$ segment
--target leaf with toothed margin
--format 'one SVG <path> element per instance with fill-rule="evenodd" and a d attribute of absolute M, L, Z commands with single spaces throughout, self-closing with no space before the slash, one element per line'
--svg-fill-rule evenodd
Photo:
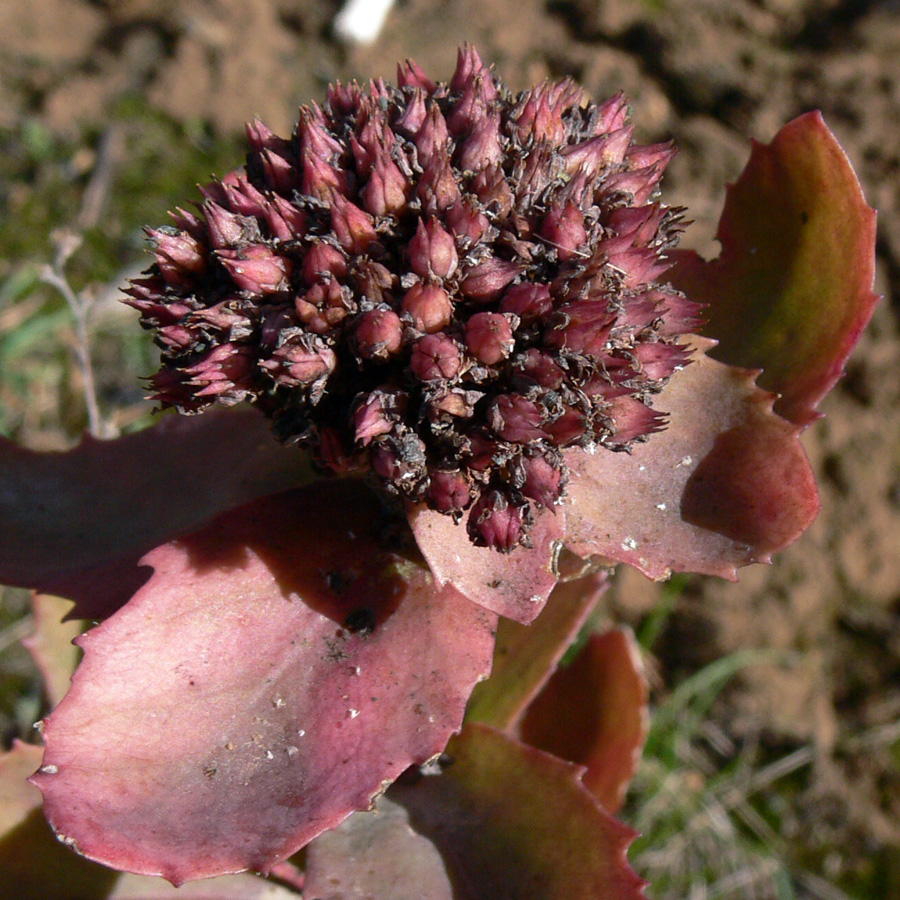
<path fill-rule="evenodd" d="M 818 112 L 811 112 L 785 125 L 768 146 L 754 142 L 749 162 L 738 180 L 729 187 L 717 235 L 723 250 L 718 258 L 708 263 L 692 251 L 673 251 L 674 266 L 668 278 L 693 300 L 706 303 L 704 334 L 720 341 L 711 355 L 733 365 L 763 369 L 759 385 L 781 395 L 774 411 L 800 426 L 816 419 L 815 408 L 843 373 L 844 363 L 868 321 L 878 298 L 872 291 L 875 271 L 875 212 L 867 204 L 849 160 Z"/>
<path fill-rule="evenodd" d="M 374 900 L 564 900 L 643 900 L 643 883 L 626 862 L 626 848 L 636 834 L 610 817 L 579 780 L 580 769 L 484 725 L 469 724 L 448 748 L 449 760 L 440 773 L 398 782 L 379 803 L 377 812 L 356 814 L 337 829 L 316 840 L 307 851 L 307 895 L 342 900 L 365 897 Z"/>
<path fill-rule="evenodd" d="M 466 722 L 479 722 L 504 730 L 513 725 L 551 676 L 560 660 L 575 638 L 607 586 L 607 574 L 602 572 L 558 584 L 551 594 L 546 606 L 538 620 L 531 625 L 523 625 L 508 619 L 500 619 L 491 676 L 475 687 L 466 712 Z"/>
<path fill-rule="evenodd" d="M 624 629 L 611 629 L 603 633 L 592 635 L 571 664 L 558 670 L 526 711 L 519 727 L 519 736 L 524 742 L 587 768 L 582 779 L 608 812 L 614 813 L 621 807 L 628 786 L 635 772 L 648 731 L 648 687 L 636 642 L 631 632 Z"/>
<path fill-rule="evenodd" d="M 409 521 L 420 550 L 439 583 L 452 585 L 473 602 L 502 616 L 527 624 L 538 616 L 557 581 L 554 569 L 556 558 L 565 530 L 565 512 L 562 506 L 537 511 L 531 534 L 531 547 L 517 547 L 508 553 L 476 546 L 471 542 L 464 524 L 419 504 L 409 504 L 408 510 Z"/>
<path fill-rule="evenodd" d="M 193 531 L 228 508 L 310 480 L 305 457 L 296 449 L 277 444 L 264 417 L 252 410 L 233 410 L 189 418 L 173 416 L 146 430 L 106 442 L 86 437 L 78 447 L 63 453 L 38 453 L 0 439 L 0 583 L 29 587 L 75 600 L 74 616 L 99 620 L 119 608 L 150 574 L 137 563 L 145 552 L 173 537 Z"/>
<path fill-rule="evenodd" d="M 354 810 L 366 808 L 375 795 L 409 765 L 422 763 L 441 751 L 460 724 L 471 687 L 489 671 L 497 617 L 471 603 L 450 586 L 438 588 L 411 543 L 405 521 L 387 519 L 377 498 L 357 481 L 331 480 L 261 500 L 220 517 L 198 533 L 155 549 L 143 559 L 155 573 L 125 607 L 79 640 L 86 654 L 66 698 L 44 723 L 45 764 L 34 780 L 44 793 L 46 814 L 54 828 L 86 856 L 127 871 L 162 875 L 174 883 L 246 869 L 266 871 Z"/>
<path fill-rule="evenodd" d="M 41 763 L 42 751 L 39 747 L 16 742 L 10 751 L 0 755 L 0 896 L 17 900 L 84 900 L 89 897 L 107 900 L 296 900 L 298 894 L 250 874 L 223 876 L 178 890 L 160 879 L 120 873 L 83 858 L 55 838 L 41 811 L 41 793 L 25 779 Z"/>
<path fill-rule="evenodd" d="M 772 412 L 773 395 L 754 386 L 755 373 L 716 362 L 700 351 L 683 371 L 676 374 L 657 398 L 656 407 L 668 413 L 669 426 L 643 443 L 635 444 L 631 453 L 566 451 L 570 474 L 567 490 L 567 547 L 581 557 L 595 555 L 634 566 L 650 578 L 661 579 L 678 570 L 736 579 L 736 568 L 754 562 L 769 562 L 772 553 L 792 543 L 809 527 L 819 509 L 818 490 L 796 427 Z M 707 350 L 713 342 L 698 338 L 699 351 Z"/>
<path fill-rule="evenodd" d="M 52 707 L 58 704 L 69 688 L 70 681 L 81 655 L 73 641 L 83 630 L 84 622 L 77 620 L 63 621 L 70 612 L 73 605 L 71 601 L 45 594 L 35 594 L 32 599 L 34 631 L 22 641 L 43 676 L 45 693 Z"/>

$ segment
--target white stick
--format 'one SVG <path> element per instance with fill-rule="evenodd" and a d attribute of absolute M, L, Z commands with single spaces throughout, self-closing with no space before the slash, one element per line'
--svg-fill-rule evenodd
<path fill-rule="evenodd" d="M 378 37 L 384 25 L 387 15 L 394 4 L 394 0 L 347 0 L 334 22 L 334 30 L 337 37 L 345 43 L 367 45 L 373 43 Z"/>

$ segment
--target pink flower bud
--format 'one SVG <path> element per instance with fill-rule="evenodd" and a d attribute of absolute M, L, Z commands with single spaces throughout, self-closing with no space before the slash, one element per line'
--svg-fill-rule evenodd
<path fill-rule="evenodd" d="M 507 288 L 502 296 L 499 307 L 501 312 L 515 314 L 526 325 L 544 317 L 554 308 L 549 285 L 530 283 L 521 283 Z"/>
<path fill-rule="evenodd" d="M 587 430 L 587 422 L 582 411 L 570 408 L 563 412 L 559 417 L 545 424 L 544 429 L 550 436 L 553 443 L 560 448 L 571 446 L 580 442 Z"/>
<path fill-rule="evenodd" d="M 552 208 L 545 217 L 540 228 L 540 234 L 552 247 L 556 248 L 560 260 L 565 261 L 583 254 L 584 248 L 587 243 L 587 231 L 584 226 L 584 215 L 577 205 L 570 202 L 562 208 Z"/>
<path fill-rule="evenodd" d="M 545 334 L 544 343 L 546 347 L 597 357 L 602 353 L 611 329 L 615 321 L 615 313 L 609 309 L 602 298 L 594 300 L 584 300 L 564 304 L 557 309 L 558 326 Z"/>
<path fill-rule="evenodd" d="M 552 355 L 534 348 L 530 348 L 515 360 L 515 370 L 526 385 L 534 385 L 549 390 L 558 390 L 562 385 L 565 379 L 565 372 L 557 363 Z"/>
<path fill-rule="evenodd" d="M 479 391 L 468 391 L 457 388 L 452 388 L 438 391 L 430 394 L 427 406 L 427 416 L 432 423 L 448 422 L 452 419 L 471 418 L 474 413 L 474 406 L 483 396 Z"/>
<path fill-rule="evenodd" d="M 551 507 L 560 499 L 565 483 L 563 466 L 561 460 L 552 460 L 546 455 L 533 455 L 525 457 L 522 461 L 524 481 L 520 489 L 524 495 L 544 507 Z"/>
<path fill-rule="evenodd" d="M 339 141 L 329 134 L 324 125 L 323 118 L 318 108 L 301 107 L 299 119 L 295 131 L 303 151 L 308 150 L 313 154 L 325 161 L 330 162 L 343 153 L 343 148 Z"/>
<path fill-rule="evenodd" d="M 368 304 L 388 305 L 392 307 L 396 306 L 393 294 L 396 287 L 397 277 L 385 266 L 370 259 L 364 259 L 357 262 L 357 268 L 351 277 L 357 292 Z"/>
<path fill-rule="evenodd" d="M 414 344 L 410 361 L 410 368 L 420 381 L 426 382 L 440 380 L 450 380 L 456 378 L 462 367 L 462 357 L 459 348 L 451 338 L 444 334 L 431 334 L 425 336 Z"/>
<path fill-rule="evenodd" d="M 470 135 L 461 143 L 457 163 L 462 170 L 478 171 L 486 166 L 499 163 L 502 158 L 503 152 L 501 147 L 500 124 L 500 117 L 499 112 L 490 112 L 479 118 L 474 124 Z"/>
<path fill-rule="evenodd" d="M 326 109 L 329 109 L 333 117 L 342 117 L 354 113 L 360 107 L 361 97 L 361 89 L 356 81 L 344 86 L 340 80 L 328 86 L 326 93 Z"/>
<path fill-rule="evenodd" d="M 461 240 L 463 248 L 470 247 L 483 239 L 487 234 L 490 228 L 490 223 L 487 217 L 475 207 L 470 199 L 466 197 L 462 198 L 445 211 L 445 221 L 455 238 Z"/>
<path fill-rule="evenodd" d="M 202 244 L 189 234 L 183 233 L 170 234 L 162 230 L 148 230 L 147 235 L 156 242 L 155 255 L 160 272 L 167 283 L 171 285 L 185 285 L 190 283 L 196 275 L 202 274 L 206 270 L 207 264 L 206 251 Z"/>
<path fill-rule="evenodd" d="M 411 87 L 420 89 L 424 93 L 429 94 L 433 93 L 437 86 L 424 72 L 414 60 L 407 59 L 398 65 L 397 70 L 397 77 L 398 83 L 402 88 Z"/>
<path fill-rule="evenodd" d="M 349 291 L 333 278 L 313 285 L 303 294 L 298 295 L 295 300 L 295 307 L 300 321 L 313 333 L 323 335 L 329 334 L 347 317 L 354 306 L 347 295 Z"/>
<path fill-rule="evenodd" d="M 497 313 L 482 312 L 474 314 L 467 322 L 465 328 L 466 345 L 471 354 L 484 365 L 496 365 L 508 357 L 515 345 L 512 327 L 507 316 Z"/>
<path fill-rule="evenodd" d="M 411 187 L 410 183 L 390 157 L 388 153 L 384 152 L 378 156 L 371 170 L 369 181 L 361 192 L 366 210 L 375 216 L 385 216 L 399 213 L 405 209 Z"/>
<path fill-rule="evenodd" d="M 297 338 L 288 340 L 274 351 L 270 359 L 262 360 L 259 364 L 262 369 L 267 371 L 276 383 L 287 387 L 307 386 L 322 381 L 335 370 L 337 359 L 333 352 L 321 338 L 307 335 L 303 335 Z"/>
<path fill-rule="evenodd" d="M 309 286 L 332 277 L 342 280 L 347 277 L 348 265 L 345 255 L 334 245 L 321 241 L 312 246 L 305 255 L 302 270 L 305 281 Z"/>
<path fill-rule="evenodd" d="M 515 204 L 515 198 L 502 168 L 496 165 L 489 165 L 481 169 L 469 185 L 470 190 L 475 194 L 484 206 L 489 207 L 499 219 L 504 219 L 509 215 Z"/>
<path fill-rule="evenodd" d="M 453 237 L 442 226 L 436 219 L 431 218 L 426 225 L 420 218 L 418 222 L 416 235 L 409 241 L 408 250 L 410 269 L 422 278 L 432 276 L 442 279 L 449 277 L 456 271 L 458 264 L 458 255 Z"/>
<path fill-rule="evenodd" d="M 399 351 L 402 344 L 402 326 L 399 316 L 391 309 L 376 309 L 362 314 L 355 323 L 354 334 L 357 354 L 363 359 L 372 359 L 385 360 Z"/>
<path fill-rule="evenodd" d="M 347 173 L 328 163 L 309 149 L 305 149 L 302 154 L 302 192 L 326 202 L 330 200 L 335 193 L 346 196 L 349 192 Z"/>
<path fill-rule="evenodd" d="M 297 170 L 293 163 L 284 157 L 270 150 L 261 150 L 257 158 L 263 177 L 275 190 L 284 195 L 290 195 L 300 182 Z"/>
<path fill-rule="evenodd" d="M 506 553 L 525 541 L 533 518 L 528 502 L 524 498 L 517 499 L 501 491 L 492 489 L 482 493 L 472 506 L 468 519 L 467 526 L 470 537 L 476 545 L 483 546 Z"/>
<path fill-rule="evenodd" d="M 503 291 L 521 272 L 521 265 L 498 258 L 493 258 L 468 268 L 460 286 L 461 292 L 467 297 L 479 303 L 486 303 L 498 298 Z"/>
<path fill-rule="evenodd" d="M 417 186 L 416 191 L 425 211 L 430 214 L 445 210 L 457 203 L 461 197 L 458 181 L 451 168 L 449 156 L 444 151 L 437 151 L 432 157 L 421 177 Z"/>
<path fill-rule="evenodd" d="M 253 360 L 249 347 L 226 343 L 219 345 L 205 355 L 201 360 L 185 369 L 188 384 L 200 388 L 196 393 L 197 397 L 211 396 L 228 405 L 232 405 L 246 398 L 249 392 Z"/>
<path fill-rule="evenodd" d="M 477 51 L 471 44 L 467 43 L 458 48 L 456 69 L 449 83 L 450 90 L 455 93 L 461 92 L 477 73 L 486 68 Z"/>
<path fill-rule="evenodd" d="M 290 151 L 290 143 L 286 140 L 277 136 L 263 123 L 258 118 L 246 125 L 246 131 L 251 153 L 259 153 L 265 150 L 269 150 L 286 157 Z"/>
<path fill-rule="evenodd" d="M 651 145 L 632 145 L 625 156 L 630 169 L 638 169 L 654 167 L 663 171 L 676 154 L 677 150 L 672 140 Z"/>
<path fill-rule="evenodd" d="M 274 293 L 286 289 L 287 281 L 292 265 L 289 260 L 274 253 L 266 245 L 252 244 L 241 250 L 218 250 L 216 255 L 228 272 L 233 282 L 242 290 L 254 295 Z"/>
<path fill-rule="evenodd" d="M 437 470 L 432 472 L 428 492 L 428 501 L 431 508 L 446 514 L 459 514 L 470 505 L 472 498 L 471 490 L 468 480 L 462 472 L 458 471 Z"/>
<path fill-rule="evenodd" d="M 297 240 L 306 234 L 308 218 L 306 213 L 289 201 L 279 195 L 275 194 L 267 204 L 263 211 L 264 218 L 269 228 L 269 232 L 272 237 L 281 241 Z"/>
<path fill-rule="evenodd" d="M 681 345 L 659 341 L 657 342 L 641 342 L 636 344 L 631 352 L 638 365 L 638 370 L 647 377 L 655 381 L 661 381 L 669 378 L 676 370 L 684 367 L 688 362 L 691 350 Z"/>
<path fill-rule="evenodd" d="M 377 236 L 372 217 L 339 193 L 332 193 L 331 198 L 331 223 L 334 233 L 343 249 L 349 253 L 356 254 L 365 252 L 371 243 L 375 241 Z"/>
<path fill-rule="evenodd" d="M 435 153 L 446 152 L 449 133 L 446 122 L 436 102 L 432 100 L 429 104 L 426 117 L 414 140 L 418 153 L 420 164 L 424 167 L 429 164 Z"/>
<path fill-rule="evenodd" d="M 627 123 L 628 115 L 628 101 L 623 92 L 620 91 L 597 106 L 592 117 L 592 130 L 594 134 L 599 135 L 609 133 L 617 130 Z"/>
<path fill-rule="evenodd" d="M 378 390 L 363 396 L 354 409 L 352 416 L 355 441 L 362 446 L 366 446 L 375 438 L 391 432 L 400 418 L 405 407 L 405 397 L 393 392 L 387 392 Z"/>
<path fill-rule="evenodd" d="M 586 141 L 564 147 L 560 152 L 564 158 L 567 172 L 572 175 L 580 168 L 592 177 L 596 177 L 601 171 L 622 163 L 631 144 L 634 126 L 628 125 L 614 132 L 597 136 Z"/>
<path fill-rule="evenodd" d="M 245 238 L 245 220 L 241 217 L 208 200 L 201 205 L 207 223 L 210 247 L 215 250 L 232 248 L 244 242 Z"/>
<path fill-rule="evenodd" d="M 402 313 L 411 320 L 414 328 L 429 335 L 442 330 L 451 323 L 453 308 L 448 292 L 436 284 L 419 282 L 404 294 L 401 306 Z"/>
<path fill-rule="evenodd" d="M 650 408 L 639 400 L 629 395 L 623 395 L 611 401 L 608 413 L 613 425 L 613 435 L 605 442 L 611 447 L 627 447 L 635 440 L 661 430 L 666 418 L 660 413 Z"/>
<path fill-rule="evenodd" d="M 419 131 L 424 123 L 427 113 L 425 102 L 426 92 L 420 88 L 415 88 L 412 97 L 406 108 L 395 124 L 395 128 L 410 138 L 414 137 Z"/>
<path fill-rule="evenodd" d="M 497 436 L 510 443 L 525 444 L 546 438 L 548 434 L 542 427 L 544 416 L 542 409 L 534 402 L 521 395 L 509 394 L 496 397 L 488 409 L 488 421 L 491 428 Z"/>
<path fill-rule="evenodd" d="M 451 135 L 457 137 L 470 133 L 477 122 L 485 116 L 491 103 L 497 96 L 497 89 L 489 69 L 484 68 L 469 79 L 465 85 L 461 96 L 459 100 L 447 122 Z"/>

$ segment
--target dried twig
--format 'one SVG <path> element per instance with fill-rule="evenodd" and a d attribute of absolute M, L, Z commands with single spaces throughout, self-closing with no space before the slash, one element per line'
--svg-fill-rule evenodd
<path fill-rule="evenodd" d="M 65 274 L 65 267 L 72 254 L 80 247 L 83 239 L 79 234 L 66 230 L 59 230 L 52 233 L 51 238 L 57 250 L 52 263 L 43 267 L 40 276 L 42 281 L 56 288 L 65 299 L 73 315 L 76 339 L 76 354 L 83 381 L 84 396 L 87 410 L 89 431 L 92 436 L 99 438 L 103 437 L 103 426 L 98 406 L 91 356 L 88 326 L 88 316 L 92 303 L 90 297 L 84 292 L 78 293 L 73 290 Z"/>

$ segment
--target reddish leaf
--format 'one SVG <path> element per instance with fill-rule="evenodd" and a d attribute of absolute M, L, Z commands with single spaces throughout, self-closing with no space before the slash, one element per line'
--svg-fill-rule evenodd
<path fill-rule="evenodd" d="M 462 522 L 456 525 L 451 517 L 433 511 L 421 505 L 409 505 L 409 521 L 420 549 L 440 585 L 450 583 L 473 602 L 502 616 L 527 624 L 538 616 L 557 581 L 553 566 L 564 534 L 565 523 L 563 506 L 545 510 L 535 516 L 531 548 L 519 547 L 507 554 L 473 545 Z"/>
<path fill-rule="evenodd" d="M 88 437 L 76 448 L 66 453 L 42 453 L 26 450 L 0 438 L 0 532 L 5 537 L 0 547 L 0 583 L 30 587 L 76 600 L 76 617 L 101 618 L 118 608 L 146 579 L 148 572 L 136 564 L 145 552 L 171 538 L 194 530 L 226 509 L 309 479 L 304 456 L 294 448 L 283 448 L 273 438 L 265 419 L 252 410 L 209 413 L 200 417 L 168 417 L 150 429 L 111 441 L 97 441 Z"/>
<path fill-rule="evenodd" d="M 41 794 L 25 779 L 41 763 L 42 749 L 17 742 L 9 753 L 0 755 L 0 896 L 17 900 L 87 900 L 92 897 L 110 900 L 292 900 L 296 894 L 251 875 L 226 876 L 205 881 L 201 884 L 178 890 L 160 879 L 118 873 L 79 856 L 56 839 L 41 812 Z"/>
<path fill-rule="evenodd" d="M 71 601 L 44 594 L 35 594 L 32 599 L 34 623 L 34 632 L 23 641 L 43 676 L 45 692 L 52 707 L 57 705 L 68 690 L 74 672 L 81 654 L 73 642 L 83 629 L 84 623 L 78 620 L 62 621 L 71 610 L 73 605 Z"/>
<path fill-rule="evenodd" d="M 592 636 L 571 665 L 556 672 L 526 712 L 520 727 L 522 741 L 587 768 L 582 780 L 608 811 L 614 814 L 621 806 L 629 783 L 635 772 L 646 737 L 648 725 L 648 688 L 636 643 L 630 631 L 615 629 Z"/>
<path fill-rule="evenodd" d="M 86 654 L 66 699 L 45 723 L 46 763 L 36 777 L 53 827 L 89 857 L 129 871 L 162 875 L 174 882 L 249 868 L 265 871 L 354 810 L 367 807 L 372 797 L 410 764 L 421 763 L 442 750 L 460 723 L 471 688 L 489 670 L 496 619 L 449 587 L 439 590 L 418 558 L 384 544 L 398 534 L 393 520 L 385 520 L 377 499 L 357 482 L 336 479 L 265 499 L 223 516 L 193 536 L 157 548 L 144 559 L 155 573 L 128 605 L 80 640 Z"/>
<path fill-rule="evenodd" d="M 381 813 L 355 816 L 336 831 L 317 840 L 308 850 L 307 895 L 332 900 L 413 900 L 418 897 L 437 900 L 638 900 L 643 897 L 642 882 L 628 865 L 625 852 L 635 833 L 609 816 L 578 779 L 579 769 L 488 727 L 469 724 L 447 749 L 453 759 L 439 774 L 397 784 L 388 793 L 387 822 L 379 821 Z M 410 874 L 418 880 L 412 886 L 404 881 Z"/>
<path fill-rule="evenodd" d="M 709 263 L 688 251 L 672 254 L 677 263 L 668 277 L 691 298 L 708 304 L 704 333 L 721 341 L 712 355 L 734 365 L 763 369 L 760 386 L 781 394 L 774 411 L 799 425 L 807 425 L 816 418 L 815 407 L 840 377 L 847 358 L 871 315 L 877 298 L 872 292 L 875 260 L 875 212 L 867 205 L 848 158 L 817 112 L 803 115 L 782 128 L 770 145 L 754 143 L 749 163 L 736 183 L 730 186 L 717 236 L 723 247 L 719 258 Z"/>
<path fill-rule="evenodd" d="M 492 671 L 489 679 L 475 687 L 467 709 L 466 721 L 485 723 L 503 731 L 513 725 L 550 677 L 607 586 L 607 573 L 599 573 L 557 585 L 538 621 L 532 625 L 523 625 L 508 619 L 502 619 L 499 624 Z"/>
<path fill-rule="evenodd" d="M 567 503 L 567 546 L 581 557 L 596 555 L 632 565 L 650 577 L 660 579 L 675 571 L 688 571 L 736 579 L 736 567 L 755 562 L 768 562 L 772 553 L 791 543 L 809 526 L 820 508 L 814 477 L 798 437 L 798 429 L 771 412 L 774 396 L 753 386 L 754 373 L 717 363 L 700 352 L 686 369 L 672 378 L 655 405 L 669 414 L 668 428 L 635 447 L 631 453 L 567 451 L 571 474 Z M 711 343 L 700 341 L 701 350 Z"/>

